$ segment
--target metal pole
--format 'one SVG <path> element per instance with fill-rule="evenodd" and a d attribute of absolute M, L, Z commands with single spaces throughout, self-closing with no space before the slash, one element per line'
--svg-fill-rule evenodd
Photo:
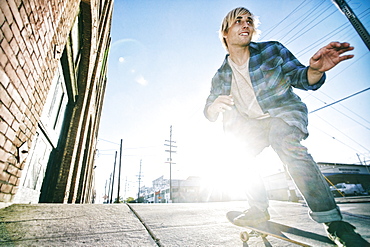
<path fill-rule="evenodd" d="M 142 160 L 140 160 L 140 166 L 138 180 L 138 184 L 139 182 L 138 187 L 139 187 L 138 190 L 138 201 L 139 203 L 140 193 L 140 188 L 141 174 Z"/>
<path fill-rule="evenodd" d="M 173 162 L 172 161 L 172 153 L 177 151 L 173 151 L 172 149 L 173 147 L 175 148 L 177 147 L 172 145 L 172 144 L 177 142 L 173 141 L 172 140 L 172 124 L 170 127 L 170 139 L 165 141 L 169 142 L 169 144 L 165 144 L 165 146 L 169 146 L 169 150 L 164 150 L 167 152 L 169 152 L 169 161 L 165 163 L 169 163 L 170 165 L 170 179 L 169 184 L 170 182 L 170 188 L 169 192 L 170 196 L 170 202 L 172 202 L 172 170 L 172 164 L 177 164 Z"/>
<path fill-rule="evenodd" d="M 107 203 L 111 202 L 110 201 L 111 188 L 112 176 L 112 172 L 110 175 L 109 181 L 108 192 L 106 202 Z"/>
<path fill-rule="evenodd" d="M 111 189 L 110 202 L 108 203 L 112 203 L 113 202 L 113 198 L 114 182 L 115 173 L 116 163 L 117 155 L 117 151 L 115 151 L 115 157 L 114 166 L 112 178 L 112 184 Z"/>
<path fill-rule="evenodd" d="M 333 0 L 334 4 L 338 5 L 337 6 L 348 19 L 367 47 L 370 51 L 370 35 L 369 33 L 357 17 L 345 0 Z"/>
<path fill-rule="evenodd" d="M 170 127 L 170 147 L 169 151 L 170 150 L 169 154 L 170 160 L 170 182 L 169 180 L 170 184 L 170 202 L 172 202 L 172 124 Z"/>
<path fill-rule="evenodd" d="M 125 181 L 125 185 L 124 198 L 126 201 L 127 197 L 126 199 L 127 187 L 127 177 L 126 175 Z"/>
<path fill-rule="evenodd" d="M 107 179 L 105 183 L 104 197 L 104 202 L 106 200 L 107 196 L 107 181 L 108 183 Z"/>
<path fill-rule="evenodd" d="M 121 138 L 120 145 L 120 156 L 119 163 L 118 178 L 118 184 L 117 197 L 117 201 L 115 202 L 119 203 L 120 201 L 120 189 L 121 179 L 120 181 L 121 174 L 121 170 L 122 154 L 122 140 Z"/>

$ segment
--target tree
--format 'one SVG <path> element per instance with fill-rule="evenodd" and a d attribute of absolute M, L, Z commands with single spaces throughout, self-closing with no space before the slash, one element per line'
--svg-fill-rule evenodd
<path fill-rule="evenodd" d="M 130 203 L 135 201 L 136 200 L 132 197 L 128 197 L 126 200 L 126 203 Z"/>

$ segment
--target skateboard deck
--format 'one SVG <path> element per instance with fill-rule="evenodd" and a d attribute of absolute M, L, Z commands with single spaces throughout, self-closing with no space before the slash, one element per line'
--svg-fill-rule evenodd
<path fill-rule="evenodd" d="M 248 246 L 248 241 L 250 237 L 261 237 L 265 244 L 265 246 L 272 246 L 265 237 L 269 236 L 274 237 L 285 241 L 293 243 L 300 246 L 336 246 L 330 239 L 323 235 L 311 232 L 306 231 L 296 228 L 278 223 L 270 220 L 257 225 L 249 226 L 241 226 L 234 223 L 233 220 L 238 216 L 244 212 L 238 211 L 231 211 L 226 214 L 228 220 L 233 224 L 237 226 L 249 229 L 249 232 L 245 231 L 241 232 L 240 237 L 243 242 L 243 246 Z"/>

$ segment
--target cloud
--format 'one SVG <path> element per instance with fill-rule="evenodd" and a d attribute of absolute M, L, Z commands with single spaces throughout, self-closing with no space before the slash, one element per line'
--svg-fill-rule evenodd
<path fill-rule="evenodd" d="M 137 83 L 143 86 L 144 86 L 148 85 L 148 81 L 141 75 L 140 75 L 136 77 L 135 80 Z"/>

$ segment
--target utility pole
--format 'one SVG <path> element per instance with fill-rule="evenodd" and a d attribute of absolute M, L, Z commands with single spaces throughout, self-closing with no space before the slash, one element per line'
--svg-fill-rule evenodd
<path fill-rule="evenodd" d="M 126 175 L 125 182 L 125 187 L 124 198 L 126 201 L 127 197 L 126 199 L 127 190 L 128 180 L 127 182 L 127 177 Z"/>
<path fill-rule="evenodd" d="M 138 201 L 139 203 L 140 193 L 140 188 L 141 184 L 140 186 L 141 178 L 141 174 L 142 160 L 140 160 L 140 166 L 138 178 L 138 188 L 139 186 L 138 190 L 138 194 L 137 199 L 138 197 Z"/>
<path fill-rule="evenodd" d="M 106 201 L 107 197 L 107 181 L 108 183 L 107 179 L 105 183 L 104 197 L 104 203 Z"/>
<path fill-rule="evenodd" d="M 121 171 L 122 155 L 122 140 L 121 138 L 120 145 L 120 156 L 119 163 L 118 178 L 118 183 L 117 198 L 116 203 L 119 203 L 120 195 L 120 190 L 121 178 L 120 180 L 121 175 Z"/>
<path fill-rule="evenodd" d="M 170 139 L 168 140 L 164 140 L 170 144 L 164 144 L 164 145 L 169 147 L 169 150 L 164 150 L 167 152 L 169 152 L 169 158 L 167 162 L 164 163 L 170 163 L 170 191 L 169 189 L 170 197 L 170 202 L 172 202 L 172 164 L 177 164 L 173 162 L 172 161 L 172 153 L 176 153 L 176 151 L 173 151 L 173 148 L 177 148 L 177 146 L 175 146 L 172 144 L 177 142 L 173 141 L 172 140 L 172 124 L 170 127 Z"/>
<path fill-rule="evenodd" d="M 352 25 L 360 36 L 363 41 L 369 50 L 370 50 L 370 36 L 368 32 L 360 21 L 356 16 L 350 7 L 345 0 L 333 0 L 333 1 L 341 11 L 348 19 L 351 23 Z"/>
<path fill-rule="evenodd" d="M 115 157 L 114 166 L 112 178 L 111 193 L 110 198 L 110 203 L 109 201 L 110 205 L 113 201 L 113 197 L 114 183 L 115 172 L 116 164 L 117 155 L 117 151 L 115 151 Z"/>
<path fill-rule="evenodd" d="M 108 192 L 107 196 L 106 203 L 110 203 L 110 199 L 111 189 L 112 176 L 112 172 L 110 175 L 109 181 Z"/>

